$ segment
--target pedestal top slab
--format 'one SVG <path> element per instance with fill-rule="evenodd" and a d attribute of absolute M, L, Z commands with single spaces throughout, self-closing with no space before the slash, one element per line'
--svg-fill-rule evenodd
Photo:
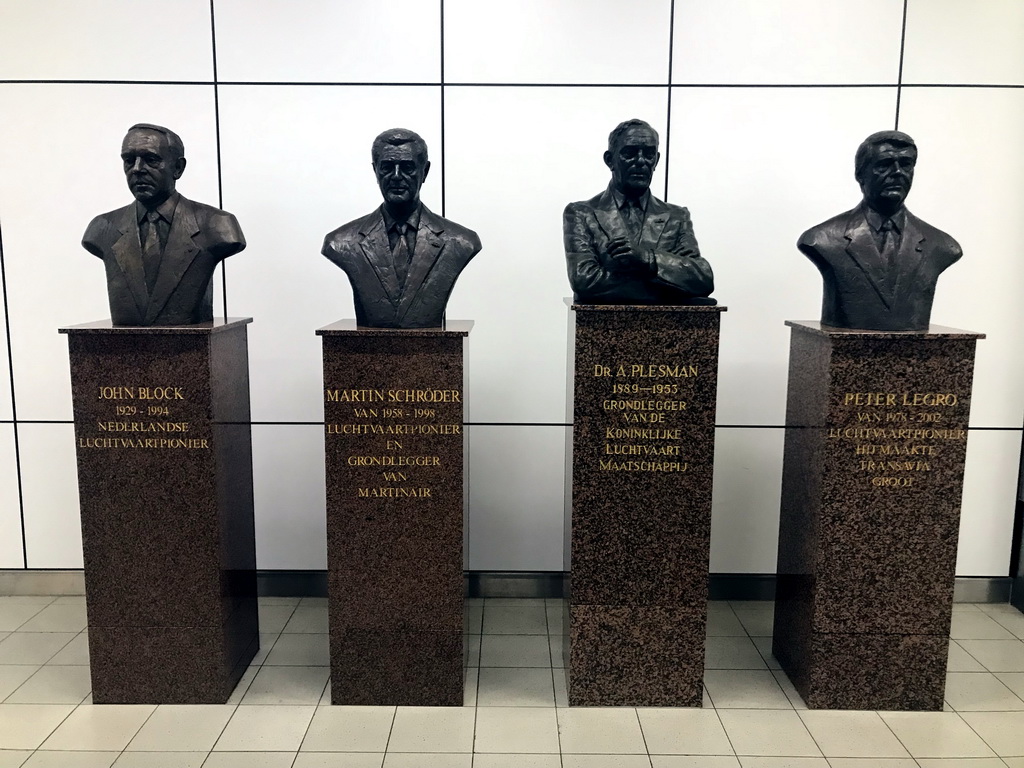
<path fill-rule="evenodd" d="M 852 337 L 876 339 L 903 338 L 913 337 L 920 338 L 942 338 L 981 339 L 986 338 L 986 334 L 932 324 L 927 331 L 881 331 L 834 328 L 823 324 L 819 321 L 796 321 L 786 320 L 785 324 L 797 330 L 816 335 L 831 337 Z"/>
<path fill-rule="evenodd" d="M 153 335 L 157 334 L 170 335 L 195 334 L 207 334 L 220 332 L 235 327 L 252 323 L 253 317 L 231 317 L 216 319 L 210 322 L 176 326 L 115 326 L 109 318 L 102 320 L 71 326 L 58 328 L 60 334 L 134 334 Z"/>
<path fill-rule="evenodd" d="M 728 308 L 722 305 L 696 304 L 672 305 L 640 304 L 633 305 L 619 304 L 585 304 L 575 303 L 571 297 L 564 297 L 563 301 L 574 311 L 582 310 L 587 311 L 618 312 L 626 311 L 655 312 L 725 312 Z"/>
<path fill-rule="evenodd" d="M 316 330 L 316 335 L 323 336 L 375 336 L 434 337 L 467 336 L 474 325 L 474 321 L 468 320 L 455 320 L 447 321 L 444 327 L 428 328 L 384 328 L 357 326 L 355 319 L 347 318 Z"/>

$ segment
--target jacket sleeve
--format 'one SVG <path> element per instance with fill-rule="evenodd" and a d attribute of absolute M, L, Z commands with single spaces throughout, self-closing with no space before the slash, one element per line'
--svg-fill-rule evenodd
<path fill-rule="evenodd" d="M 105 234 L 109 226 L 107 220 L 102 216 L 96 216 L 90 223 L 87 228 L 82 240 L 82 246 L 90 253 L 100 258 L 103 258 L 103 248 L 102 243 L 105 238 Z"/>
<path fill-rule="evenodd" d="M 688 211 L 684 208 L 673 216 L 679 227 L 673 241 L 669 243 L 659 243 L 659 247 L 654 250 L 655 270 L 655 281 L 668 288 L 673 289 L 686 297 L 707 297 L 714 291 L 713 270 L 708 262 L 701 257 Z"/>
<path fill-rule="evenodd" d="M 588 224 L 588 213 L 585 205 L 578 203 L 571 203 L 566 208 L 563 215 L 563 234 L 569 282 L 579 301 L 600 301 L 609 296 L 614 296 L 616 288 L 621 281 L 621 277 L 611 268 L 605 266 L 603 255 L 599 254 Z"/>
<path fill-rule="evenodd" d="M 241 251 L 247 246 L 240 227 L 234 215 L 224 211 L 218 211 L 210 217 L 208 225 L 210 231 L 208 240 L 211 244 L 210 251 L 219 258 L 225 258 Z"/>

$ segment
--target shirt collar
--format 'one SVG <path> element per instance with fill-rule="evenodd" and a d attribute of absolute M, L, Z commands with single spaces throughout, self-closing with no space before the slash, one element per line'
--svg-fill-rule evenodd
<path fill-rule="evenodd" d="M 880 232 L 883 225 L 887 218 L 892 220 L 895 229 L 900 235 L 904 231 L 906 220 L 906 210 L 903 206 L 894 214 L 890 217 L 886 217 L 865 204 L 866 219 L 875 233 Z"/>
<path fill-rule="evenodd" d="M 617 209 L 621 210 L 625 208 L 628 202 L 626 197 L 613 186 L 610 186 L 610 190 Z M 639 199 L 639 206 L 641 211 L 646 212 L 651 194 L 648 188 Z"/>
<path fill-rule="evenodd" d="M 162 219 L 169 224 L 172 222 L 177 203 L 180 195 L 175 191 L 162 203 L 155 209 Z M 136 209 L 137 222 L 140 226 L 146 218 L 148 212 L 145 206 L 136 200 Z"/>
<path fill-rule="evenodd" d="M 413 231 L 418 230 L 422 206 L 420 202 L 404 223 L 408 227 L 412 227 Z M 386 232 L 390 232 L 395 225 L 400 223 L 391 215 L 386 206 L 382 205 L 381 209 L 385 230 Z"/>

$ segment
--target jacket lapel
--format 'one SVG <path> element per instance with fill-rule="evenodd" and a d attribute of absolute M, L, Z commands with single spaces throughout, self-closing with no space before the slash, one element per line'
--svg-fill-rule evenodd
<path fill-rule="evenodd" d="M 618 210 L 611 192 L 606 190 L 601 197 L 598 204 L 594 209 L 595 215 L 601 228 L 610 240 L 622 238 L 630 239 L 629 232 Z"/>
<path fill-rule="evenodd" d="M 670 217 L 668 211 L 651 195 L 648 202 L 648 209 L 641 234 L 640 243 L 642 247 L 654 249 L 658 245 L 663 231 Z"/>
<path fill-rule="evenodd" d="M 401 292 L 391 260 L 389 241 L 383 225 L 383 219 L 381 214 L 378 210 L 367 219 L 368 223 L 360 232 L 363 238 L 360 243 L 364 256 L 376 275 L 388 299 L 393 306 L 397 306 Z"/>
<path fill-rule="evenodd" d="M 135 217 L 135 204 L 126 207 L 117 227 L 121 235 L 111 247 L 115 260 L 124 275 L 130 292 L 136 305 L 139 317 L 144 319 L 149 298 L 142 261 L 142 253 L 138 227 Z"/>
<path fill-rule="evenodd" d="M 422 206 L 419 227 L 417 231 L 415 251 L 409 267 L 397 314 L 397 318 L 400 324 L 412 305 L 420 289 L 441 253 L 444 244 L 440 236 L 444 229 L 441 219 L 433 215 L 426 206 Z"/>
<path fill-rule="evenodd" d="M 845 236 L 848 241 L 846 249 L 847 253 L 864 274 L 887 310 L 891 308 L 891 291 L 884 278 L 888 266 L 884 264 L 871 231 L 871 228 L 862 212 L 858 211 L 858 214 L 851 218 Z"/>
<path fill-rule="evenodd" d="M 905 225 L 901 238 L 898 259 L 900 267 L 895 276 L 894 295 L 901 296 L 908 288 L 914 284 L 916 274 L 922 262 L 925 237 L 919 228 L 915 225 L 914 218 L 908 211 L 905 217 Z"/>
<path fill-rule="evenodd" d="M 146 324 L 151 324 L 163 309 L 174 290 L 179 284 L 201 248 L 192 240 L 199 232 L 193 207 L 187 199 L 181 196 L 176 207 L 152 294 L 149 299 L 149 303 L 146 315 Z"/>

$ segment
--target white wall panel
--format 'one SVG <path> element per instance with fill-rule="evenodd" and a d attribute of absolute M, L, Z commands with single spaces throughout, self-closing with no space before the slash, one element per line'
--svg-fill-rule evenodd
<path fill-rule="evenodd" d="M 445 0 L 445 81 L 460 83 L 668 83 L 670 0 L 631 0 L 627 3 L 610 0 L 509 0 L 499 3 L 472 0 Z"/>
<path fill-rule="evenodd" d="M 72 424 L 20 424 L 19 429 L 19 441 L 25 522 L 25 534 L 29 568 L 82 568 L 83 562 L 74 431 Z"/>
<path fill-rule="evenodd" d="M 208 0 L 174 0 L 173 4 L 159 7 L 131 0 L 5 0 L 0 6 L 0 79 L 147 80 L 211 80 L 213 69 L 210 5 Z"/>
<path fill-rule="evenodd" d="M 587 199 L 604 190 L 611 176 L 602 159 L 609 132 L 621 121 L 639 116 L 664 134 L 667 95 L 664 89 L 596 88 L 507 88 L 446 88 L 447 216 L 478 232 L 484 248 L 460 279 L 448 307 L 449 318 L 474 318 L 471 422 L 564 422 L 567 309 L 562 298 L 571 296 L 562 241 L 562 213 L 568 202 Z M 664 189 L 663 170 L 655 173 L 652 189 Z"/>
<path fill-rule="evenodd" d="M 2 292 L 0 292 L 0 421 L 13 419 L 12 406 L 12 397 L 10 381 L 10 370 L 7 339 L 6 312 Z M 0 209 L 0 230 L 2 230 L 2 223 L 3 211 Z"/>
<path fill-rule="evenodd" d="M 970 3 L 959 0 L 909 0 L 908 6 L 903 78 L 903 83 L 976 84 L 1024 84 L 1024 4 L 1018 0 L 976 0 Z"/>
<path fill-rule="evenodd" d="M 801 0 L 713 0 L 675 0 L 673 83 L 810 84 L 894 84 L 898 80 L 903 0 Z"/>
<path fill-rule="evenodd" d="M 784 428 L 743 429 L 735 428 L 718 428 L 716 434 L 710 572 L 715 573 L 772 573 L 776 571 L 784 439 Z"/>
<path fill-rule="evenodd" d="M 957 574 L 963 576 L 1008 576 L 1021 443 L 1021 433 L 1017 431 L 993 431 L 971 430 L 968 439 L 968 449 L 963 491 L 960 534 L 957 565 Z"/>
<path fill-rule="evenodd" d="M 223 81 L 354 82 L 440 82 L 441 13 L 439 0 L 390 0 L 386 2 L 314 2 L 310 0 L 215 0 L 217 38 L 218 78 Z"/>
<path fill-rule="evenodd" d="M 869 133 L 893 127 L 895 89 L 735 89 L 687 88 L 674 91 L 669 189 L 671 202 L 689 207 L 702 253 L 711 263 L 716 275 L 716 298 L 730 310 L 722 316 L 717 423 L 747 425 L 784 425 L 790 332 L 783 321 L 820 319 L 822 284 L 819 272 L 795 247 L 799 235 L 810 227 L 858 204 L 862 193 L 853 177 L 855 149 Z"/>
<path fill-rule="evenodd" d="M 249 332 L 250 375 L 253 419 L 257 421 L 323 421 L 322 352 L 315 329 L 355 314 L 348 276 L 320 254 L 325 235 L 345 223 L 369 213 L 383 202 L 371 165 L 371 142 L 384 129 L 403 126 L 423 136 L 434 160 L 421 194 L 425 204 L 439 214 L 441 209 L 440 87 L 361 88 L 224 86 L 220 90 L 224 206 L 236 215 L 247 236 L 248 248 L 227 266 L 229 314 L 254 316 Z"/>
<path fill-rule="evenodd" d="M 260 569 L 302 570 L 326 568 L 326 533 L 324 435 L 322 425 L 287 426 L 254 425 L 252 429 L 257 565 Z"/>
<path fill-rule="evenodd" d="M 932 322 L 986 333 L 989 337 L 978 342 L 971 415 L 973 426 L 1020 427 L 1024 416 L 1024 303 L 1020 299 L 1024 278 L 1024 146 L 1024 89 L 959 89 L 947 90 L 904 88 L 899 126 L 914 138 L 920 150 L 913 186 L 907 205 L 916 215 L 952 235 L 963 247 L 964 257 L 940 276 L 932 316 Z"/>
<path fill-rule="evenodd" d="M 469 569 L 493 571 L 559 571 L 563 569 L 564 487 L 564 457 L 567 427 L 470 426 L 470 468 Z"/>
<path fill-rule="evenodd" d="M 119 154 L 125 131 L 135 122 L 152 122 L 170 127 L 182 136 L 189 164 L 177 188 L 188 198 L 217 204 L 217 174 L 212 86 L 58 85 L 0 85 L 0 115 L 19 115 L 18 121 L 5 120 L 0 148 L 0 202 L 18 414 L 20 419 L 51 420 L 71 419 L 70 378 L 65 337 L 57 335 L 57 327 L 110 317 L 103 263 L 80 247 L 81 238 L 92 216 L 129 204 L 133 199 L 125 181 Z"/>
<path fill-rule="evenodd" d="M 22 535 L 18 480 L 14 439 L 14 427 L 10 424 L 0 424 L 0 569 L 20 568 L 24 567 L 22 547 Z"/>

